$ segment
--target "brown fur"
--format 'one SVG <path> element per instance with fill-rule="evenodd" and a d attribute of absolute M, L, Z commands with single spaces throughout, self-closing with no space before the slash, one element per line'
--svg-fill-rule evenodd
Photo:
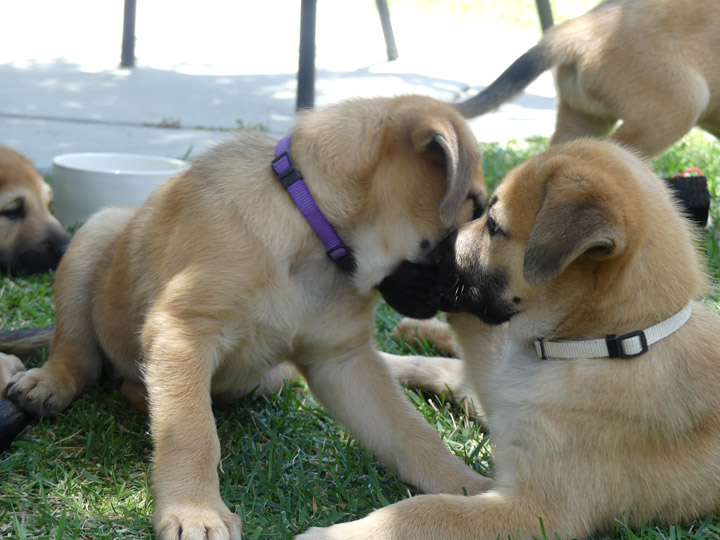
<path fill-rule="evenodd" d="M 457 383 L 469 378 L 475 387 L 471 395 L 483 408 L 492 438 L 495 476 L 491 489 L 476 496 L 422 495 L 378 510 L 358 521 L 306 532 L 299 539 L 388 540 L 493 540 L 499 537 L 525 539 L 546 537 L 584 538 L 611 530 L 618 519 L 633 528 L 648 522 L 679 523 L 720 512 L 720 351 L 715 340 L 720 333 L 720 320 L 714 310 L 692 300 L 706 285 L 690 222 L 681 216 L 663 183 L 636 156 L 611 144 L 584 140 L 556 147 L 512 170 L 491 198 L 488 215 L 461 228 L 453 245 L 455 267 L 470 295 L 492 284 L 483 277 L 496 270 L 508 276 L 504 287 L 492 290 L 478 312 L 510 304 L 516 309 L 505 325 L 488 326 L 472 315 L 458 314 L 449 317 L 465 361 L 444 359 L 440 369 L 429 359 L 395 357 L 394 372 L 418 385 L 436 388 L 447 382 L 459 395 L 465 392 Z M 633 359 L 538 359 L 533 344 L 536 338 L 580 340 L 644 329 L 671 316 L 691 302 L 691 319 L 675 333 L 650 346 L 648 352 Z M 423 337 L 448 338 L 446 327 L 408 320 L 402 334 L 419 327 Z"/>
<path fill-rule="evenodd" d="M 69 236 L 55 217 L 50 213 L 51 191 L 30 161 L 20 153 L 4 145 L 0 145 L 0 271 L 37 273 L 47 271 L 56 267 L 69 240 Z M 0 388 L 4 388 L 10 377 L 22 368 L 18 358 L 0 353 Z"/>
<path fill-rule="evenodd" d="M 48 363 L 14 377 L 7 394 L 27 409 L 41 415 L 60 410 L 99 376 L 101 350 L 126 383 L 122 390 L 136 403 L 146 387 L 155 448 L 153 462 L 154 525 L 159 539 L 240 538 L 240 521 L 221 501 L 217 470 L 220 452 L 210 400 L 230 397 L 263 382 L 262 376 L 287 374 L 286 360 L 302 372 L 315 395 L 364 444 L 405 479 L 430 492 L 480 492 L 487 483 L 447 451 L 439 437 L 407 401 L 372 342 L 374 287 L 403 260 L 421 258 L 425 239 L 431 248 L 458 222 L 468 219 L 472 210 L 467 191 L 483 191 L 479 149 L 467 126 L 451 107 L 426 97 L 409 97 L 352 101 L 303 115 L 294 130 L 291 153 L 319 207 L 353 251 L 358 265 L 352 277 L 338 270 L 270 169 L 276 141 L 265 135 L 246 131 L 199 158 L 188 171 L 160 187 L 140 210 L 108 209 L 92 217 L 77 233 L 58 270 L 55 284 L 57 320 Z"/>
<path fill-rule="evenodd" d="M 554 67 L 558 106 L 556 129 L 550 143 L 558 144 L 583 136 L 606 136 L 621 119 L 622 123 L 612 135 L 612 139 L 652 157 L 660 153 L 697 125 L 720 137 L 720 59 L 716 53 L 720 48 L 720 4 L 695 0 L 608 0 L 586 14 L 550 28 L 536 46 L 523 55 L 502 75 L 483 92 L 457 106 L 464 116 L 472 117 L 489 112 L 519 93 L 542 72 Z"/>
<path fill-rule="evenodd" d="M 69 241 L 69 237 L 57 219 L 50 213 L 51 191 L 30 161 L 20 153 L 6 146 L 0 145 L 0 270 L 8 270 L 14 272 L 41 273 L 56 267 Z"/>

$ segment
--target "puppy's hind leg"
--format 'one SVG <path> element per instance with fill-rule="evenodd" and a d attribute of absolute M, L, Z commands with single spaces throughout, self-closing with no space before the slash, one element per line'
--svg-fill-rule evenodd
<path fill-rule="evenodd" d="M 624 111 L 622 124 L 611 136 L 612 140 L 639 151 L 646 157 L 652 157 L 658 155 L 679 140 L 693 128 L 707 107 L 710 99 L 710 91 L 704 79 L 695 73 L 677 73 L 674 78 L 672 74 L 663 74 L 664 78 L 663 82 L 658 82 L 662 87 L 662 92 L 657 92 L 655 88 L 646 88 L 643 97 L 644 107 Z M 674 84 L 665 84 L 665 80 L 674 81 Z"/>
<path fill-rule="evenodd" d="M 26 411 L 40 417 L 50 415 L 67 407 L 74 398 L 99 378 L 102 368 L 101 358 L 91 317 L 95 279 L 102 266 L 106 265 L 115 240 L 135 211 L 130 209 L 109 208 L 93 215 L 77 233 L 58 268 L 55 280 L 56 324 L 49 352 L 49 360 L 41 367 L 18 373 L 10 381 L 7 388 L 7 396 Z"/>
<path fill-rule="evenodd" d="M 561 101 L 558 108 L 555 131 L 551 138 L 550 143 L 551 146 L 566 143 L 578 138 L 587 137 L 604 137 L 609 134 L 617 122 L 616 118 L 594 116 L 572 108 L 568 105 Z"/>

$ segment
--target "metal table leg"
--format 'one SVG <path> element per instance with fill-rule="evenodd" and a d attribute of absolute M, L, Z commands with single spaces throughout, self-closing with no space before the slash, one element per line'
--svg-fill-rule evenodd
<path fill-rule="evenodd" d="M 316 14 L 317 0 L 302 0 L 301 9 L 301 23 L 297 93 L 296 110 L 314 107 L 315 68 L 315 47 L 316 25 Z"/>
<path fill-rule="evenodd" d="M 125 0 L 124 5 L 123 32 L 122 43 L 121 67 L 133 67 L 135 63 L 134 46 L 135 48 L 135 30 L 136 8 L 136 0 Z"/>

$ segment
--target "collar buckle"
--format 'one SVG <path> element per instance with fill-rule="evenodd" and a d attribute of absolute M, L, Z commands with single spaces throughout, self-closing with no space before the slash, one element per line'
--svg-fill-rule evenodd
<path fill-rule="evenodd" d="M 678 312 L 668 318 L 642 330 L 630 332 L 619 336 L 609 335 L 603 338 L 579 341 L 548 341 L 540 337 L 534 341 L 535 351 L 539 359 L 617 358 L 628 359 L 640 356 L 648 352 L 650 346 L 670 336 L 684 326 L 691 316 L 692 312 L 692 301 Z"/>
<path fill-rule="evenodd" d="M 608 350 L 608 354 L 609 358 L 615 358 L 628 359 L 636 357 L 648 352 L 648 345 L 646 336 L 644 330 L 639 330 L 619 336 L 609 335 L 605 338 Z M 640 350 L 636 352 L 627 352 L 633 345 L 637 346 L 639 343 Z M 631 340 L 638 337 L 639 341 L 631 342 Z"/>
<path fill-rule="evenodd" d="M 296 206 L 326 248 L 326 254 L 341 270 L 351 273 L 355 270 L 355 260 L 350 249 L 342 241 L 320 210 L 306 186 L 300 171 L 296 169 L 294 162 L 289 152 L 291 137 L 287 135 L 276 144 L 276 157 L 270 162 L 273 173 L 290 195 Z"/>
<path fill-rule="evenodd" d="M 286 189 L 297 181 L 303 179 L 299 172 L 295 167 L 293 160 L 287 151 L 284 151 L 271 161 L 273 171 L 276 177 Z"/>

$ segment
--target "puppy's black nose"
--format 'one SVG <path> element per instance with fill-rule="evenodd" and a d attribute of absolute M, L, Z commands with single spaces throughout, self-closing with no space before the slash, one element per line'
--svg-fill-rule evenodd
<path fill-rule="evenodd" d="M 70 238 L 64 230 L 60 232 L 52 232 L 39 244 L 35 248 L 24 251 L 17 256 L 10 266 L 11 271 L 34 274 L 56 269 L 63 255 L 69 246 Z"/>
<path fill-rule="evenodd" d="M 48 250 L 52 254 L 58 257 L 58 261 L 68 248 L 70 241 L 70 236 L 65 236 L 54 240 L 49 242 Z"/>

